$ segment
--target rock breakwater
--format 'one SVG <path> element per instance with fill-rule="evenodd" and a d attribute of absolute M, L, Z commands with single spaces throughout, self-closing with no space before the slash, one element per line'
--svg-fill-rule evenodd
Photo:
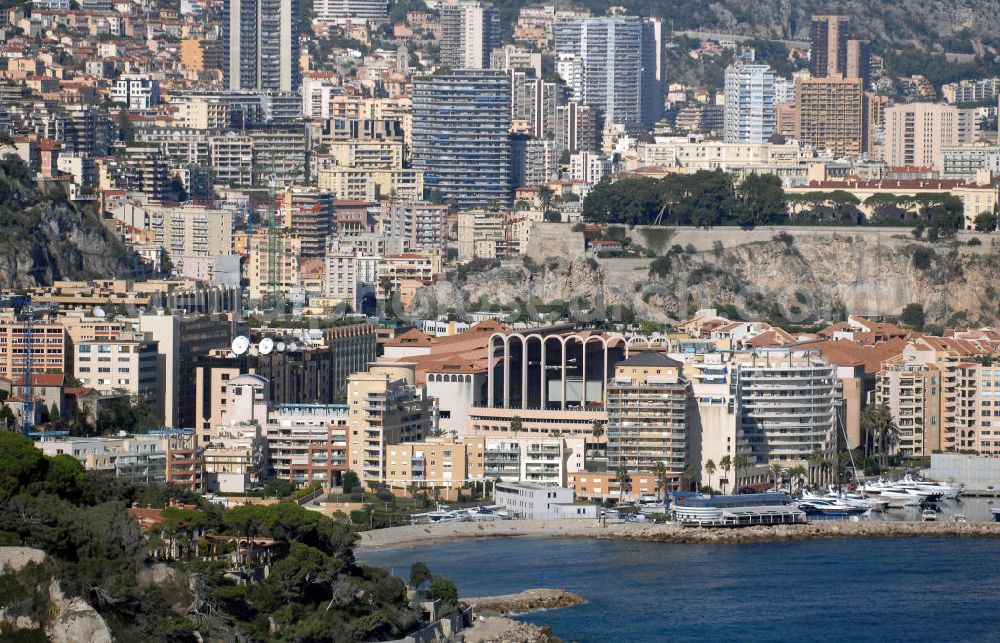
<path fill-rule="evenodd" d="M 461 600 L 473 607 L 476 613 L 485 615 L 492 614 L 521 614 L 541 610 L 562 608 L 586 603 L 585 599 L 579 595 L 565 590 L 555 589 L 536 588 L 527 590 L 514 594 L 487 597 L 465 598 Z"/>

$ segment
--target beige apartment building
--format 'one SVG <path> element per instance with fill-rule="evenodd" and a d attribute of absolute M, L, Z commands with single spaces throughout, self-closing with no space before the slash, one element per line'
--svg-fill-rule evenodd
<path fill-rule="evenodd" d="M 260 300 L 274 292 L 278 296 L 286 296 L 290 288 L 300 285 L 300 260 L 302 248 L 302 239 L 288 234 L 281 233 L 270 236 L 267 231 L 255 231 L 250 243 L 249 269 L 250 297 L 254 300 Z"/>
<path fill-rule="evenodd" d="M 868 136 L 864 98 L 864 84 L 862 78 L 847 78 L 839 74 L 823 77 L 798 79 L 796 88 L 797 120 L 796 134 L 801 142 L 820 150 L 827 150 L 838 156 L 856 157 L 868 151 Z"/>
<path fill-rule="evenodd" d="M 952 105 L 928 103 L 909 103 L 890 106 L 885 111 L 885 140 L 884 159 L 890 167 L 920 167 L 931 168 L 939 172 L 943 170 L 943 148 L 974 143 L 978 137 L 978 122 L 973 109 L 960 109 Z"/>
<path fill-rule="evenodd" d="M 914 362 L 912 355 L 899 355 L 883 363 L 882 369 L 877 376 L 875 403 L 887 406 L 899 429 L 899 436 L 896 448 L 899 454 L 910 457 L 929 456 L 940 442 L 941 374 L 936 365 Z"/>
<path fill-rule="evenodd" d="M 463 263 L 479 258 L 491 259 L 508 256 L 507 247 L 509 243 L 507 226 L 505 224 L 505 214 L 501 212 L 493 212 L 481 210 L 462 211 L 458 215 L 457 235 L 458 239 L 458 260 Z"/>
<path fill-rule="evenodd" d="M 373 363 L 367 372 L 354 373 L 349 379 L 347 388 L 348 416 L 348 468 L 356 472 L 363 484 L 370 487 L 384 481 L 388 470 L 386 458 L 389 445 L 422 441 L 436 425 L 435 407 L 423 388 L 416 385 L 416 370 L 414 364 L 398 363 Z"/>
<path fill-rule="evenodd" d="M 370 168 L 343 166 L 334 166 L 321 169 L 317 172 L 317 183 L 320 189 L 333 192 L 338 200 L 353 200 L 369 202 L 376 202 L 383 198 L 390 197 L 409 200 L 419 200 L 423 198 L 424 186 L 423 170 L 408 168 Z"/>
<path fill-rule="evenodd" d="M 158 375 L 158 343 L 142 333 L 123 333 L 115 337 L 81 341 L 74 344 L 73 374 L 82 386 L 94 389 L 101 393 L 109 395 L 123 393 L 154 406 L 161 421 L 163 416 L 163 399 L 156 399 L 159 386 Z"/>
<path fill-rule="evenodd" d="M 998 353 L 988 342 L 942 337 L 924 336 L 907 345 L 897 363 L 925 369 L 932 379 L 924 384 L 926 397 L 933 397 L 935 393 L 925 389 L 937 386 L 937 407 L 930 400 L 922 406 L 926 412 L 938 415 L 937 420 L 924 421 L 922 456 L 942 451 L 981 450 L 1000 456 L 1000 440 L 993 440 L 995 421 L 1000 429 L 1000 420 L 993 421 L 994 406 L 997 402 L 996 377 L 1000 375 L 1000 369 L 990 365 Z M 898 424 L 905 418 L 904 411 L 908 411 L 907 405 L 917 404 L 919 400 L 912 400 L 910 388 L 899 388 L 899 399 L 893 399 L 890 375 L 880 373 L 880 384 L 885 382 L 883 398 L 891 409 L 898 408 L 901 415 L 894 415 Z"/>
<path fill-rule="evenodd" d="M 389 446 L 386 484 L 395 490 L 435 489 L 456 490 L 490 481 L 525 482 L 555 486 L 565 486 L 570 474 L 585 470 L 585 456 L 586 440 L 582 438 L 531 436 L 505 437 L 468 436 L 428 438 L 422 441 Z"/>
<path fill-rule="evenodd" d="M 683 364 L 656 351 L 643 351 L 616 364 L 614 376 L 608 385 L 606 407 L 608 416 L 607 431 L 607 455 L 609 468 L 625 467 L 631 472 L 652 472 L 658 463 L 664 464 L 670 477 L 678 479 L 683 475 L 688 459 L 688 420 L 687 416 L 691 387 L 682 372 Z"/>
<path fill-rule="evenodd" d="M 439 253 L 403 253 L 384 257 L 378 265 L 379 296 L 386 300 L 390 299 L 394 293 L 398 293 L 404 307 L 409 306 L 416 291 L 423 287 L 433 284 L 441 272 L 441 257 Z"/>

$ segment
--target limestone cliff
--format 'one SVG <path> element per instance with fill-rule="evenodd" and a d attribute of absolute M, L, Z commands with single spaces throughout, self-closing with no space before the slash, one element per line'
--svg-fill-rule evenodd
<path fill-rule="evenodd" d="M 140 266 L 137 256 L 127 250 L 113 232 L 106 228 L 93 208 L 77 206 L 54 188 L 43 190 L 32 183 L 24 165 L 18 160 L 9 157 L 0 162 L 0 288 L 17 288 L 51 284 L 54 280 L 67 279 L 127 277 L 135 275 Z"/>
<path fill-rule="evenodd" d="M 863 314 L 898 315 L 908 303 L 923 304 L 929 324 L 996 324 L 1000 315 L 1000 237 L 962 232 L 954 241 L 916 242 L 906 230 L 846 228 L 757 229 L 750 231 L 717 228 L 712 230 L 676 229 L 654 258 L 597 258 L 588 253 L 562 254 L 565 245 L 550 253 L 541 245 L 531 246 L 535 254 L 522 260 L 491 264 L 487 270 L 451 275 L 421 296 L 422 305 L 461 310 L 483 310 L 485 301 L 493 310 L 525 309 L 525 303 L 550 304 L 557 302 L 580 319 L 604 317 L 600 308 L 618 303 L 632 306 L 639 318 L 668 322 L 684 319 L 698 308 L 733 305 L 744 319 L 824 320 L 841 318 L 845 311 Z M 633 244 L 649 243 L 638 229 L 629 233 Z"/>
<path fill-rule="evenodd" d="M 87 641 L 93 643 L 111 643 L 113 638 L 107 624 L 94 608 L 81 598 L 64 596 L 58 581 L 52 578 L 52 570 L 47 563 L 47 556 L 42 550 L 23 547 L 0 547 L 0 576 L 9 576 L 3 586 L 5 594 L 0 602 L 0 626 L 4 625 L 13 630 L 44 631 L 47 639 L 56 643 L 73 643 L 79 641 Z"/>

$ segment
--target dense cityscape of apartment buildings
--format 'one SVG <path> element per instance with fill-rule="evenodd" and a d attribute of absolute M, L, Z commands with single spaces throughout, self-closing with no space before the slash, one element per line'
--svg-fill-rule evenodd
<path fill-rule="evenodd" d="M 472 262 L 508 261 L 544 240 L 541 224 L 581 223 L 581 201 L 602 181 L 703 171 L 776 175 L 789 196 L 841 191 L 857 197 L 861 214 L 871 216 L 871 199 L 941 193 L 961 200 L 965 229 L 998 207 L 999 141 L 984 123 L 996 118 L 997 78 L 941 86 L 941 104 L 918 77 L 909 96 L 886 92 L 877 57 L 846 16 L 813 16 L 808 51 L 789 52 L 809 62 L 787 77 L 737 44 L 706 41 L 683 55 L 712 57 L 730 49 L 734 61 L 714 91 L 670 79 L 666 52 L 675 45 L 664 21 L 619 10 L 605 16 L 545 5 L 523 8 L 508 35 L 496 7 L 478 0 L 449 0 L 397 16 L 384 1 L 330 0 L 314 3 L 312 24 L 304 25 L 299 0 L 235 0 L 185 3 L 190 12 L 122 0 L 95 9 L 41 2 L 0 10 L 0 154 L 19 157 L 39 183 L 96 212 L 141 264 L 134 280 L 60 281 L 28 291 L 33 303 L 49 307 L 29 328 L 14 308 L 0 314 L 0 386 L 15 421 L 35 428 L 45 453 L 69 453 L 90 466 L 134 479 L 170 481 L 196 491 L 247 492 L 271 477 L 334 486 L 353 470 L 365 486 L 453 494 L 488 480 L 572 486 L 579 496 L 609 498 L 620 492 L 616 469 L 634 476 L 633 494 L 652 490 L 660 465 L 671 489 L 709 482 L 707 463 L 741 462 L 712 482 L 729 489 L 767 484 L 771 465 L 806 467 L 815 482 L 830 481 L 838 452 L 869 443 L 860 423 L 864 407 L 885 404 L 900 427 L 894 454 L 913 458 L 951 450 L 1000 456 L 1000 337 L 994 329 L 952 329 L 937 337 L 852 315 L 814 333 L 793 334 L 758 322 L 739 322 L 706 310 L 654 338 L 564 321 L 526 326 L 441 312 L 418 319 L 441 329 L 429 333 L 386 312 L 419 310 L 422 290 Z M 141 436 L 58 436 L 60 422 L 104 429 L 122 403 L 149 413 Z"/>

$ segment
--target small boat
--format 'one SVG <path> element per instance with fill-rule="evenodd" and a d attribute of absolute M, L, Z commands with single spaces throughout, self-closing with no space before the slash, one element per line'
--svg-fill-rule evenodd
<path fill-rule="evenodd" d="M 957 514 L 952 516 L 951 521 L 957 524 L 964 524 L 968 523 L 967 517 L 961 514 Z"/>
<path fill-rule="evenodd" d="M 869 509 L 862 507 L 854 506 L 834 500 L 818 497 L 802 500 L 797 503 L 797 506 L 808 515 L 815 516 L 821 515 L 826 516 L 845 516 L 862 514 Z"/>
<path fill-rule="evenodd" d="M 937 521 L 937 513 L 932 509 L 926 509 L 922 511 L 921 517 L 922 521 Z"/>
<path fill-rule="evenodd" d="M 1000 522 L 1000 507 L 997 507 L 992 509 L 993 518 L 995 522 Z"/>

